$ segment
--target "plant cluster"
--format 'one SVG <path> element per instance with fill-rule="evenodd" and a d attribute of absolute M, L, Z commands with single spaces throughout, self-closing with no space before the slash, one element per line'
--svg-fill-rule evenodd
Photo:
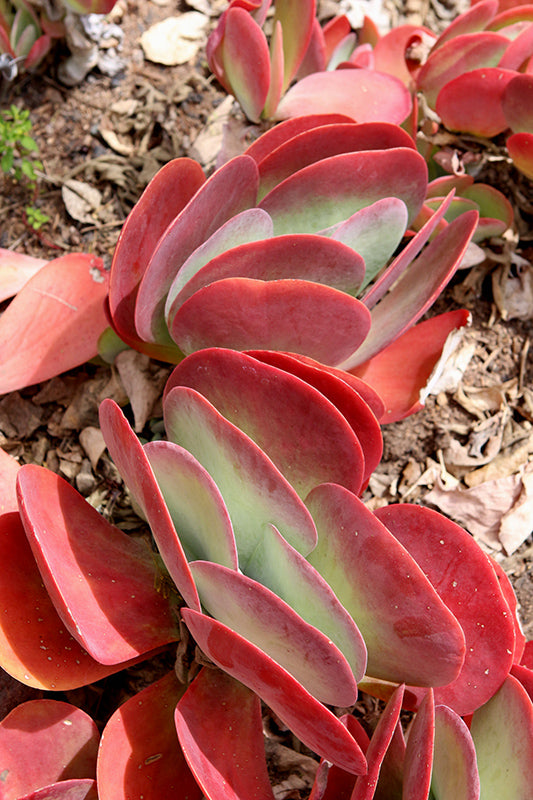
<path fill-rule="evenodd" d="M 0 724 L 0 796 L 10 800 L 158 800 L 169 797 L 192 800 L 273 800 L 262 733 L 262 703 L 320 759 L 310 800 L 530 800 L 533 756 L 533 652 L 519 626 L 515 593 L 504 572 L 463 529 L 433 510 L 403 503 L 370 511 L 360 498 L 382 454 L 381 423 L 397 420 L 421 408 L 426 385 L 447 343 L 470 318 L 462 309 L 419 321 L 459 267 L 471 241 L 500 234 L 512 223 L 512 210 L 503 195 L 465 175 L 428 179 L 428 163 L 415 146 L 414 127 L 398 127 L 415 109 L 412 90 L 423 69 L 413 56 L 420 29 L 379 38 L 368 21 L 358 45 L 342 17 L 321 30 L 312 2 L 277 0 L 270 50 L 262 31 L 270 0 L 233 0 L 208 45 L 210 65 L 251 116 L 288 117 L 208 177 L 191 158 L 175 159 L 153 178 L 123 226 L 109 275 L 99 259 L 78 253 L 45 263 L 3 252 L 0 260 L 35 272 L 0 318 L 0 391 L 11 391 L 51 377 L 100 353 L 110 361 L 126 346 L 175 365 L 162 397 L 165 437 L 142 445 L 120 408 L 110 399 L 100 405 L 100 426 L 110 455 L 151 538 L 127 534 L 109 522 L 66 481 L 43 467 L 19 464 L 0 450 L 0 561 L 11 566 L 0 577 L 0 666 L 21 682 L 44 691 L 62 692 L 84 686 L 179 645 L 176 668 L 117 708 L 100 735 L 88 715 L 65 702 L 41 698 L 18 706 Z M 488 26 L 493 0 L 485 0 L 453 25 L 451 42 Z M 351 711 L 361 690 L 383 702 L 379 720 L 370 735 Z M 429 64 L 447 44 L 432 36 Z M 344 95 L 346 113 L 323 105 Z M 412 721 L 405 731 L 400 712 L 410 712 Z"/>

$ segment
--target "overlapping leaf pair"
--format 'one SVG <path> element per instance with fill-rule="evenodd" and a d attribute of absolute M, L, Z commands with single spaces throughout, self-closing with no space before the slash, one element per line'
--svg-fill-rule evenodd
<path fill-rule="evenodd" d="M 259 352 L 250 355 L 216 347 L 190 355 L 173 371 L 163 399 L 167 440 L 141 445 L 115 403 L 106 400 L 101 407 L 101 427 L 114 461 L 148 523 L 165 567 L 143 543 L 110 525 L 72 487 L 55 474 L 37 466 L 18 467 L 5 455 L 0 541 L 3 562 L 14 565 L 0 580 L 0 664 L 19 680 L 44 689 L 71 689 L 125 667 L 179 638 L 178 617 L 216 669 L 205 666 L 187 688 L 170 674 L 118 709 L 105 728 L 97 761 L 99 800 L 127 798 L 134 788 L 148 800 L 164 796 L 222 798 L 272 797 L 264 759 L 259 698 L 311 749 L 323 757 L 312 797 L 333 798 L 339 784 L 350 787 L 344 796 L 373 798 L 379 772 L 418 787 L 412 797 L 428 797 L 430 781 L 445 788 L 441 797 L 477 798 L 476 789 L 502 762 L 503 752 L 491 761 L 490 748 L 495 720 L 507 748 L 523 747 L 512 766 L 513 779 L 524 782 L 524 765 L 533 748 L 533 706 L 521 684 L 508 674 L 521 659 L 525 642 L 516 622 L 516 601 L 509 583 L 464 531 L 435 512 L 415 506 L 394 506 L 371 513 L 356 496 L 381 454 L 379 424 L 352 384 L 289 357 Z M 12 735 L 20 724 L 8 717 L 0 731 L 0 762 L 8 771 L 4 784 L 9 800 L 51 782 L 52 788 L 41 797 L 94 796 L 93 772 L 60 771 L 38 761 L 28 770 Z M 358 685 L 389 702 L 370 743 L 354 717 L 339 719 L 324 705 L 347 707 L 356 701 Z M 401 707 L 419 710 L 406 748 L 398 720 Z M 177 592 L 156 591 L 162 580 L 172 580 Z M 58 726 L 66 711 L 50 707 Z M 31 731 L 43 724 L 41 716 L 24 726 Z M 461 717 L 474 713 L 470 734 Z M 475 768 L 471 735 L 480 753 Z M 523 681 L 531 680 L 527 665 L 521 666 Z M 36 713 L 46 714 L 41 700 Z"/>

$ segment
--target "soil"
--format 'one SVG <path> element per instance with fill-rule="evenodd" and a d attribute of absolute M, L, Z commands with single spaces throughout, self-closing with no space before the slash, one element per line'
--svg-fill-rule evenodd
<path fill-rule="evenodd" d="M 68 89 L 57 80 L 57 66 L 64 54 L 57 48 L 37 73 L 0 84 L 1 107 L 14 103 L 29 109 L 44 171 L 33 200 L 26 189 L 0 177 L 0 246 L 51 259 L 65 252 L 84 251 L 100 256 L 108 267 L 122 224 L 152 175 L 171 158 L 202 153 L 197 137 L 225 97 L 207 69 L 202 48 L 188 64 L 170 67 L 146 61 L 139 43 L 140 36 L 152 23 L 191 8 L 175 0 L 120 0 L 113 14 L 124 35 L 118 54 L 125 66 L 112 76 L 93 70 L 80 85 Z M 458 364 L 455 385 L 439 389 L 416 416 L 384 427 L 384 456 L 364 497 L 371 508 L 390 502 L 422 502 L 433 489 L 456 488 L 469 492 L 484 483 L 482 470 L 491 467 L 490 480 L 510 480 L 508 492 L 529 500 L 529 515 L 516 526 L 514 543 L 505 548 L 492 525 L 483 526 L 484 513 L 478 514 L 480 545 L 500 562 L 513 582 L 520 604 L 520 615 L 527 638 L 533 638 L 533 492 L 531 474 L 533 451 L 533 366 L 528 352 L 533 333 L 533 186 L 511 168 L 496 147 L 488 158 L 479 157 L 480 175 L 509 196 L 517 220 L 512 234 L 486 243 L 484 261 L 468 270 L 459 271 L 430 314 L 467 306 L 473 319 L 459 349 L 466 363 Z M 96 408 L 102 396 L 126 397 L 115 370 L 99 365 L 88 365 L 47 383 L 0 399 L 0 445 L 24 462 L 43 463 L 65 476 L 93 501 L 99 495 L 105 512 L 124 527 L 137 524 L 110 462 L 102 457 L 96 470 L 80 440 L 80 432 L 97 424 Z M 168 654 L 150 675 L 144 667 L 69 694 L 67 699 L 94 710 L 101 722 L 116 704 L 168 668 Z M 267 727 L 271 741 L 290 745 L 287 753 L 276 750 L 277 776 L 293 775 L 276 793 L 281 798 L 305 797 L 312 768 L 303 757 L 294 769 L 294 744 L 272 719 Z M 431 20 L 432 27 L 449 22 L 458 4 L 390 5 L 393 22 Z M 84 207 L 66 207 L 66 183 L 73 180 L 98 191 L 97 198 Z M 25 223 L 24 208 L 33 202 L 50 220 L 36 233 Z M 258 128 L 248 125 L 234 105 L 233 123 L 243 141 L 258 134 Z M 162 364 L 143 365 L 155 386 L 162 386 L 168 369 Z M 476 151 L 473 144 L 457 139 L 450 144 L 460 159 Z M 465 511 L 462 496 L 456 493 L 452 509 L 444 511 L 462 523 Z M 14 699 L 5 698 L 1 711 L 33 692 L 10 684 Z M 143 434 L 152 436 L 159 425 L 155 404 Z M 505 509 L 505 482 L 500 509 L 490 510 L 498 522 Z M 370 718 L 375 710 L 369 697 L 360 708 Z M 205 156 L 207 170 L 213 167 L 210 153 Z M 326 10 L 335 10 L 339 3 L 329 2 Z M 294 782 L 297 772 L 303 783 Z"/>

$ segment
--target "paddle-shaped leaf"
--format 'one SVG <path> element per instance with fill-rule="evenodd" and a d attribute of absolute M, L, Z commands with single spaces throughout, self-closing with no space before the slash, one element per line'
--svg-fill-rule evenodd
<path fill-rule="evenodd" d="M 525 132 L 533 135 L 533 74 L 517 74 L 506 86 L 502 100 L 502 108 L 508 125 L 514 133 Z M 530 30 L 533 31 L 533 23 Z"/>
<path fill-rule="evenodd" d="M 273 218 L 275 235 L 290 233 L 315 233 L 326 229 L 347 219 L 358 210 L 386 197 L 397 197 L 407 205 L 410 221 L 416 217 L 423 204 L 427 185 L 427 168 L 424 160 L 414 149 L 400 147 L 386 150 L 376 150 L 342 154 L 321 160 L 302 169 L 283 181 L 264 197 L 259 205 Z"/>
<path fill-rule="evenodd" d="M 258 122 L 267 98 L 270 81 L 270 57 L 267 41 L 263 32 L 247 11 L 238 7 L 230 7 L 226 13 L 221 52 L 221 60 L 225 79 L 234 95 L 242 107 L 245 114 L 251 121 Z"/>
<path fill-rule="evenodd" d="M 466 724 L 456 713 L 446 706 L 438 705 L 435 709 L 435 740 L 434 745 L 433 768 L 431 779 L 431 791 L 436 800 L 479 800 L 480 785 L 474 746 L 470 732 Z"/>
<path fill-rule="evenodd" d="M 199 164 L 189 158 L 180 158 L 167 163 L 152 179 L 131 212 L 122 228 L 112 263 L 109 287 L 109 309 L 113 326 L 120 337 L 128 344 L 154 357 L 171 361 L 175 359 L 176 347 L 151 346 L 140 339 L 134 325 L 135 306 L 139 285 L 159 239 L 167 227 L 181 211 L 205 180 L 205 176 Z"/>
<path fill-rule="evenodd" d="M 381 72 L 353 68 L 333 71 L 316 72 L 301 79 L 287 92 L 280 102 L 275 117 L 278 121 L 306 114 L 344 113 L 357 122 L 386 122 L 400 124 L 408 117 L 412 104 L 409 92 L 402 82 L 395 77 Z"/>
<path fill-rule="evenodd" d="M 39 259 L 20 253 L 2 248 L 0 248 L 0 303 L 16 294 L 24 285 L 33 276 L 47 263 L 47 259 Z"/>
<path fill-rule="evenodd" d="M 313 487 L 325 481 L 332 481 L 345 486 L 356 493 L 360 491 L 364 469 L 362 448 L 345 418 L 326 397 L 302 380 L 282 370 L 270 366 L 242 353 L 214 348 L 189 356 L 172 372 L 165 391 L 179 385 L 188 386 L 204 395 L 227 419 L 247 434 L 271 459 L 301 497 L 305 497 Z"/>
<path fill-rule="evenodd" d="M 354 123 L 350 117 L 343 114 L 311 114 L 294 118 L 280 123 L 269 129 L 258 138 L 246 149 L 245 154 L 253 158 L 258 164 L 286 142 L 305 131 L 325 125 L 329 125 L 337 123 Z"/>
<path fill-rule="evenodd" d="M 311 37 L 315 13 L 315 0 L 277 0 L 275 4 L 275 12 L 274 21 L 280 23 L 283 34 L 283 57 L 284 67 L 283 92 L 288 87 L 295 75 L 305 54 Z"/>
<path fill-rule="evenodd" d="M 259 198 L 261 198 L 283 180 L 300 169 L 328 157 L 348 152 L 386 149 L 396 147 L 407 147 L 414 148 L 414 142 L 404 130 L 396 125 L 384 122 L 370 122 L 358 124 L 352 122 L 323 125 L 306 130 L 294 135 L 258 161 L 260 180 Z M 245 152 L 249 155 L 254 145 Z"/>
<path fill-rule="evenodd" d="M 286 350 L 299 353 L 326 363 L 336 364 L 347 358 L 363 341 L 370 327 L 370 315 L 367 308 L 356 298 L 323 284 L 293 279 L 266 281 L 243 278 L 228 278 L 212 283 L 197 291 L 178 310 L 172 322 L 171 335 L 186 355 L 210 346 L 240 350 L 256 349 Z"/>
<path fill-rule="evenodd" d="M 55 473 L 34 465 L 26 465 L 19 471 L 17 487 L 21 517 L 45 586 L 63 622 L 74 638 L 100 663 L 112 665 L 134 658 L 179 638 L 170 602 L 155 590 L 156 566 L 149 549 L 110 524 L 72 487 Z"/>
<path fill-rule="evenodd" d="M 108 325 L 103 305 L 107 290 L 107 274 L 103 270 L 101 260 L 88 255 L 70 254 L 54 260 L 43 266 L 24 286 L 10 304 L 0 319 L 0 393 L 7 393 L 51 378 L 96 356 L 98 337 Z"/>
<path fill-rule="evenodd" d="M 42 788 L 18 798 L 16 800 L 98 800 L 96 781 L 92 779 L 72 779 L 53 784 Z"/>
<path fill-rule="evenodd" d="M 169 392 L 164 403 L 165 427 L 170 440 L 189 451 L 207 471 L 219 489 L 232 522 L 240 565 L 244 569 L 260 538 L 264 524 L 272 521 L 298 550 L 307 553 L 316 543 L 316 532 L 310 516 L 294 490 L 264 452 L 243 432 L 224 417 L 197 391 L 184 387 L 176 387 Z"/>
<path fill-rule="evenodd" d="M 338 600 L 328 584 L 300 553 L 285 540 L 273 525 L 264 525 L 263 535 L 246 567 L 246 574 L 270 589 L 290 606 L 307 622 L 326 634 L 333 643 L 340 649 L 350 665 L 356 681 L 362 678 L 366 670 L 367 653 L 364 641 L 352 618 Z"/>
<path fill-rule="evenodd" d="M 377 725 L 373 733 L 366 751 L 366 756 L 368 764 L 367 774 L 357 777 L 350 800 L 372 800 L 377 783 L 381 766 L 397 725 L 402 705 L 404 689 L 402 684 L 396 689 L 380 717 Z"/>
<path fill-rule="evenodd" d="M 460 75 L 445 85 L 439 93 L 436 103 L 436 110 L 443 123 L 449 130 L 460 131 L 483 137 L 494 137 L 507 129 L 509 125 L 503 110 L 502 103 L 506 88 L 516 75 L 514 71 L 493 67 L 474 70 Z"/>
<path fill-rule="evenodd" d="M 515 166 L 529 178 L 533 181 L 533 134 L 527 133 L 516 133 L 507 139 L 506 146 Z"/>
<path fill-rule="evenodd" d="M 475 230 L 478 218 L 478 211 L 468 211 L 449 224 L 408 267 L 393 288 L 372 310 L 372 326 L 369 334 L 361 346 L 349 359 L 337 366 L 347 370 L 354 368 L 376 355 L 414 324 L 433 303 L 455 272 L 463 256 L 467 246 Z"/>
<path fill-rule="evenodd" d="M 147 800 L 159 800 L 163 797 L 181 796 L 193 800 L 201 800 L 202 793 L 188 767 L 179 744 L 174 723 L 174 711 L 177 703 L 183 695 L 186 687 L 177 680 L 175 673 L 171 672 L 127 701 L 116 710 L 109 720 L 103 732 L 98 756 L 97 771 L 99 800 L 126 800 L 136 795 Z"/>
<path fill-rule="evenodd" d="M 434 586 L 436 591 L 461 625 L 466 641 L 465 659 L 460 673 L 454 681 L 435 690 L 435 702 L 446 704 L 462 716 L 471 713 L 492 697 L 511 668 L 514 650 L 514 623 L 508 605 L 502 594 L 497 577 L 487 557 L 468 533 L 459 526 L 435 511 L 410 504 L 399 504 L 376 510 L 376 515 L 409 552 Z"/>
<path fill-rule="evenodd" d="M 218 621 L 189 609 L 182 609 L 182 616 L 198 645 L 215 664 L 256 693 L 284 722 L 301 741 L 321 756 L 355 774 L 363 774 L 366 770 L 366 761 L 358 745 L 339 720 L 310 694 L 293 677 L 262 651 Z"/>
<path fill-rule="evenodd" d="M 533 703 L 520 683 L 512 676 L 508 675 L 497 693 L 482 707 L 474 713 L 470 729 L 476 752 L 481 792 L 480 796 L 485 800 L 496 800 L 503 797 L 527 799 L 531 791 L 531 765 L 533 761 Z"/>
<path fill-rule="evenodd" d="M 368 675 L 395 682 L 406 682 L 419 686 L 435 686 L 447 684 L 456 678 L 463 664 L 465 653 L 464 635 L 454 616 L 446 607 L 413 559 L 378 519 L 355 495 L 335 484 L 323 484 L 312 491 L 306 501 L 316 523 L 319 537 L 317 546 L 307 559 L 322 575 L 353 618 L 361 632 L 368 649 Z"/>
<path fill-rule="evenodd" d="M 203 608 L 212 616 L 261 649 L 291 674 L 316 698 L 329 705 L 348 706 L 355 702 L 357 695 L 357 687 L 351 668 L 339 650 L 324 633 L 306 622 L 286 603 L 260 583 L 237 572 L 216 564 L 204 561 L 191 563 L 191 569 L 195 578 Z"/>
<path fill-rule="evenodd" d="M 210 668 L 204 668 L 191 684 L 177 705 L 175 713 L 175 724 L 181 746 L 190 767 L 207 800 L 274 800 L 266 766 L 260 700 L 256 694 L 223 672 Z"/>
<path fill-rule="evenodd" d="M 4 513 L 0 518 L 0 562 L 10 567 L 3 571 L 0 587 L 0 666 L 22 683 L 41 689 L 63 691 L 92 683 L 123 668 L 124 664 L 106 666 L 95 661 L 71 634 L 57 612 L 45 588 L 27 539 L 18 513 Z"/>
<path fill-rule="evenodd" d="M 64 780 L 79 778 L 94 779 L 99 736 L 95 723 L 85 712 L 68 703 L 54 700 L 40 699 L 21 704 L 8 714 L 0 723 L 0 762 L 2 769 L 2 800 L 15 800 L 42 787 Z"/>
<path fill-rule="evenodd" d="M 190 453 L 172 442 L 156 441 L 145 444 L 144 450 L 152 468 L 159 488 L 164 498 L 179 535 L 179 539 L 189 561 L 203 559 L 226 565 L 234 569 L 239 567 L 233 530 L 226 506 L 217 486 L 209 474 Z"/>
<path fill-rule="evenodd" d="M 199 246 L 233 216 L 255 205 L 258 183 L 258 172 L 255 162 L 249 156 L 238 156 L 219 169 L 203 184 L 194 197 L 170 224 L 152 252 L 150 260 L 140 284 L 135 307 L 135 326 L 139 337 L 150 342 L 165 342 L 169 339 L 164 316 L 166 296 L 181 266 Z"/>
<path fill-rule="evenodd" d="M 404 768 L 402 800 L 427 800 L 431 783 L 435 733 L 435 711 L 433 690 L 430 688 L 427 692 L 410 727 L 404 759 Z"/>
<path fill-rule="evenodd" d="M 189 606 L 199 610 L 200 606 L 196 588 L 186 560 L 182 545 L 163 495 L 146 454 L 136 435 L 116 403 L 109 398 L 101 403 L 99 411 L 100 426 L 108 449 L 119 471 L 131 493 L 142 510 L 150 526 L 162 558 L 169 573 L 185 601 Z"/>

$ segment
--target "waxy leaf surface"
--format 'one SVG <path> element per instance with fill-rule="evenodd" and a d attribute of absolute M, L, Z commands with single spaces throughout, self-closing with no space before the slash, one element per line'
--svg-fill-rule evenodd
<path fill-rule="evenodd" d="M 357 211 L 385 197 L 397 197 L 407 205 L 410 221 L 416 217 L 424 201 L 427 184 L 427 168 L 424 160 L 414 149 L 401 147 L 388 150 L 374 150 L 342 154 L 321 160 L 302 169 L 285 180 L 264 197 L 259 205 L 273 218 L 275 235 L 290 233 L 317 233 L 347 219 Z"/>
<path fill-rule="evenodd" d="M 79 778 L 94 778 L 99 737 L 95 723 L 85 712 L 65 702 L 45 699 L 27 701 L 18 706 L 0 722 L 0 761 L 2 776 L 2 800 L 15 800 L 35 790 L 58 781 Z"/>
<path fill-rule="evenodd" d="M 339 486 L 325 484 L 312 491 L 306 501 L 316 523 L 318 532 L 318 545 L 307 558 L 329 584 L 341 602 L 352 616 L 362 634 L 368 649 L 367 673 L 372 676 L 399 683 L 406 682 L 419 686 L 435 686 L 447 684 L 456 678 L 463 663 L 465 652 L 464 635 L 454 616 L 446 607 L 413 559 L 378 519 L 357 497 Z"/>
<path fill-rule="evenodd" d="M 119 471 L 130 491 L 142 510 L 149 524 L 166 567 L 184 599 L 189 606 L 200 610 L 199 600 L 183 549 L 161 489 L 158 484 L 147 456 L 137 437 L 117 404 L 109 398 L 101 403 L 99 411 L 100 425 L 108 449 Z"/>
<path fill-rule="evenodd" d="M 212 616 L 265 652 L 286 670 L 320 701 L 331 705 L 348 706 L 355 702 L 357 695 L 357 687 L 350 667 L 339 650 L 324 633 L 306 622 L 286 603 L 274 593 L 260 583 L 231 569 L 212 563 L 203 561 L 191 563 L 191 569 L 195 578 L 203 608 Z"/>
<path fill-rule="evenodd" d="M 227 278 L 215 282 L 195 292 L 178 310 L 172 322 L 171 335 L 186 355 L 211 346 L 236 350 L 265 349 L 297 352 L 320 361 L 334 365 L 345 360 L 364 340 L 370 328 L 370 314 L 362 302 L 347 294 L 319 283 L 294 279 L 266 281 L 243 278 Z"/>
<path fill-rule="evenodd" d="M 186 687 L 178 682 L 175 673 L 171 672 L 121 705 L 110 718 L 103 732 L 98 757 L 97 772 L 99 800 L 127 800 L 133 796 L 141 796 L 146 800 L 159 800 L 163 797 L 181 796 L 193 800 L 201 800 L 202 793 L 188 767 L 179 744 L 174 723 L 174 712 L 177 703 L 183 695 Z"/>
<path fill-rule="evenodd" d="M 296 136 L 306 131 L 326 125 L 332 125 L 338 123 L 348 123 L 353 124 L 353 120 L 348 116 L 341 114 L 311 114 L 298 117 L 279 123 L 268 130 L 259 137 L 245 150 L 245 154 L 253 158 L 258 165 L 274 151 Z"/>
<path fill-rule="evenodd" d="M 0 248 L 0 303 L 18 293 L 28 280 L 34 276 L 47 263 L 47 259 L 39 259 L 20 253 L 2 248 Z"/>
<path fill-rule="evenodd" d="M 533 134 L 527 133 L 516 133 L 507 139 L 506 146 L 515 166 L 529 178 L 533 181 Z"/>
<path fill-rule="evenodd" d="M 517 74 L 512 71 L 494 67 L 480 69 L 462 74 L 446 85 L 439 93 L 436 104 L 436 109 L 445 127 L 450 130 L 471 133 L 477 136 L 490 138 L 504 132 L 509 126 L 502 105 L 505 89 Z"/>
<path fill-rule="evenodd" d="M 54 260 L 44 266 L 28 281 L 3 313 L 0 322 L 0 395 L 49 379 L 96 356 L 98 338 L 108 324 L 104 309 L 104 301 L 107 291 L 107 274 L 103 270 L 101 260 L 88 255 L 70 254 Z"/>
<path fill-rule="evenodd" d="M 320 755 L 350 772 L 360 774 L 366 772 L 366 761 L 358 745 L 338 719 L 301 686 L 293 677 L 262 651 L 218 621 L 189 609 L 182 609 L 182 616 L 198 645 L 216 665 L 259 695 L 304 744 Z"/>
<path fill-rule="evenodd" d="M 512 80 L 507 83 L 502 100 L 502 108 L 508 125 L 514 133 L 525 132 L 533 135 L 533 74 L 518 74 Z M 533 24 L 530 29 L 533 31 Z"/>
<path fill-rule="evenodd" d="M 67 482 L 51 471 L 34 465 L 25 465 L 18 474 L 18 494 L 21 517 L 44 583 L 59 614 L 70 632 L 97 661 L 111 665 L 129 660 L 179 638 L 169 601 L 155 590 L 156 567 L 149 549 L 110 524 Z"/>
<path fill-rule="evenodd" d="M 247 11 L 238 7 L 230 7 L 226 13 L 224 34 L 222 44 L 222 64 L 225 78 L 247 117 L 252 121 L 257 122 L 266 101 L 270 83 L 270 59 L 268 46 L 265 35 Z"/>
<path fill-rule="evenodd" d="M 281 101 L 276 112 L 276 120 L 283 120 L 304 114 L 321 113 L 344 113 L 357 122 L 385 122 L 400 124 L 405 120 L 411 109 L 411 97 L 408 90 L 398 78 L 381 72 L 353 68 L 331 71 L 317 72 L 303 78 L 290 88 Z"/>
<path fill-rule="evenodd" d="M 168 381 L 166 391 L 177 385 L 189 386 L 202 394 L 231 422 L 247 434 L 271 459 L 301 497 L 305 497 L 314 486 L 326 481 L 337 482 L 355 492 L 360 492 L 364 470 L 364 457 L 360 443 L 344 417 L 326 397 L 302 380 L 286 372 L 234 351 L 213 348 L 191 355 L 175 368 Z"/>
<path fill-rule="evenodd" d="M 177 349 L 175 346 L 160 349 L 141 342 L 134 325 L 135 305 L 139 286 L 158 241 L 167 227 L 178 215 L 205 180 L 205 176 L 199 164 L 191 159 L 181 158 L 171 161 L 160 169 L 148 185 L 123 225 L 115 251 L 111 269 L 109 291 L 109 307 L 114 327 L 121 338 L 128 344 L 154 357 L 172 361 Z"/>
<path fill-rule="evenodd" d="M 220 670 L 204 668 L 191 684 L 177 705 L 175 713 L 175 723 L 181 746 L 191 769 L 207 800 L 274 800 L 266 765 L 260 701 L 258 695 Z"/>
<path fill-rule="evenodd" d="M 316 540 L 316 532 L 310 516 L 294 490 L 264 452 L 244 433 L 219 413 L 208 400 L 196 391 L 185 387 L 176 387 L 169 392 L 164 403 L 165 426 L 169 439 L 190 452 L 207 471 L 218 487 L 231 519 L 241 568 L 245 569 L 247 561 L 253 552 L 266 522 L 274 523 L 291 543 L 304 553 L 310 552 Z"/>
<path fill-rule="evenodd" d="M 464 721 L 451 709 L 443 705 L 438 705 L 435 709 L 435 735 L 433 765 L 431 780 L 431 791 L 436 800 L 479 800 L 479 778 L 473 741 L 468 728 Z"/>
<path fill-rule="evenodd" d="M 435 732 L 435 711 L 433 690 L 429 689 L 421 703 L 415 717 L 410 726 L 404 758 L 403 792 L 401 800 L 427 800 L 431 782 Z"/>
<path fill-rule="evenodd" d="M 409 504 L 396 504 L 376 511 L 376 515 L 409 552 L 426 575 L 443 601 L 454 615 L 463 629 L 466 643 L 465 659 L 460 673 L 454 681 L 435 690 L 435 702 L 445 704 L 462 716 L 471 713 L 488 700 L 502 683 L 511 668 L 514 650 L 514 627 L 509 607 L 502 594 L 497 577 L 487 557 L 467 532 L 455 523 L 433 510 Z"/>
<path fill-rule="evenodd" d="M 96 781 L 92 779 L 72 779 L 63 781 L 44 787 L 16 799 L 19 800 L 98 800 L 98 795 L 96 785 Z"/>

